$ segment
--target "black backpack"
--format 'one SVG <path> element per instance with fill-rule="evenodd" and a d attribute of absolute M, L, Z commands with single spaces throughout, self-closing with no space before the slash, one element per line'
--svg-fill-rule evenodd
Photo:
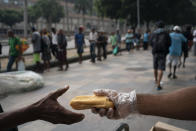
<path fill-rule="evenodd" d="M 151 42 L 153 49 L 153 51 L 152 49 L 153 54 L 158 53 L 164 54 L 168 54 L 169 52 L 169 48 L 171 43 L 171 39 L 168 33 L 166 32 L 160 32 L 162 33 L 157 33 L 153 34 L 152 39 L 151 37 Z"/>

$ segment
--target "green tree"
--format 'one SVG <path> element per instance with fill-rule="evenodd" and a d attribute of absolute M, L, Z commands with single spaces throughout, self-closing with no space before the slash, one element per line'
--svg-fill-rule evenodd
<path fill-rule="evenodd" d="M 5 10 L 0 10 L 0 22 L 12 28 L 14 24 L 15 25 L 17 23 L 21 22 L 23 19 L 23 17 L 22 12 L 14 10 L 7 9 Z"/>
<path fill-rule="evenodd" d="M 196 4 L 195 0 L 140 0 L 140 2 L 141 22 L 146 22 L 148 27 L 150 22 L 161 20 L 165 21 L 168 24 L 176 24 L 180 25 L 185 24 L 194 24 L 196 21 L 196 11 L 195 6 L 196 8 Z M 96 0 L 96 5 L 98 9 L 98 12 L 107 16 L 114 19 L 120 19 L 118 18 L 126 19 L 129 24 L 136 25 L 137 19 L 137 17 L 136 0 Z M 193 15 L 188 15 L 188 14 L 192 14 Z"/>
<path fill-rule="evenodd" d="M 93 7 L 93 2 L 92 1 L 94 0 L 75 0 L 75 7 L 74 7 L 77 12 L 82 14 L 83 20 L 83 24 L 85 27 L 85 14 L 88 14 L 88 12 L 91 12 Z"/>
<path fill-rule="evenodd" d="M 38 11 L 36 10 L 31 6 L 29 7 L 28 8 L 28 21 L 30 25 L 31 23 L 31 26 L 35 26 L 34 25 L 37 21 L 39 19 L 40 15 L 37 15 L 40 13 L 35 11 Z"/>
<path fill-rule="evenodd" d="M 44 18 L 47 22 L 49 28 L 51 28 L 51 24 L 54 23 L 56 23 L 60 22 L 61 18 L 65 17 L 64 16 L 64 10 L 63 8 L 57 1 L 53 0 L 39 0 L 33 7 L 34 11 L 37 17 L 37 15 L 38 15 Z"/>

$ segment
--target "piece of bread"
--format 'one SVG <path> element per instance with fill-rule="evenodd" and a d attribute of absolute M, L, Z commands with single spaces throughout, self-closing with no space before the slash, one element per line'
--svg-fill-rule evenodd
<path fill-rule="evenodd" d="M 90 109 L 94 107 L 99 108 L 113 108 L 114 106 L 113 102 L 110 101 L 108 97 L 102 96 L 97 96 L 93 95 L 91 96 L 78 96 L 72 99 L 70 103 L 70 104 L 73 109 L 80 110 Z"/>

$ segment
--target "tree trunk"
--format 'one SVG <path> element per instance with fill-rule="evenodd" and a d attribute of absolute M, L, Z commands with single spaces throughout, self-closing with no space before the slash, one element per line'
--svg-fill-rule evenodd
<path fill-rule="evenodd" d="M 28 18 L 27 5 L 27 3 L 28 5 L 27 0 L 24 0 L 24 36 L 26 39 L 28 34 L 26 33 L 28 33 L 27 29 L 28 31 L 27 27 L 28 29 Z"/>
<path fill-rule="evenodd" d="M 83 23 L 84 28 L 86 26 L 85 23 L 85 16 L 84 11 L 82 15 Z"/>
<path fill-rule="evenodd" d="M 147 21 L 146 26 L 147 30 L 149 30 L 149 23 L 151 22 Z"/>

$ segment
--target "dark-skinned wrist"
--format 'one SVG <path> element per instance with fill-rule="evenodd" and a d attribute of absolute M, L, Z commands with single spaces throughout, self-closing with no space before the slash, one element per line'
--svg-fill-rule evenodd
<path fill-rule="evenodd" d="M 39 110 L 37 106 L 34 105 L 36 104 L 33 104 L 27 107 L 26 108 L 25 110 L 28 116 L 29 116 L 29 120 L 32 121 L 34 121 L 40 119 L 40 114 Z"/>

